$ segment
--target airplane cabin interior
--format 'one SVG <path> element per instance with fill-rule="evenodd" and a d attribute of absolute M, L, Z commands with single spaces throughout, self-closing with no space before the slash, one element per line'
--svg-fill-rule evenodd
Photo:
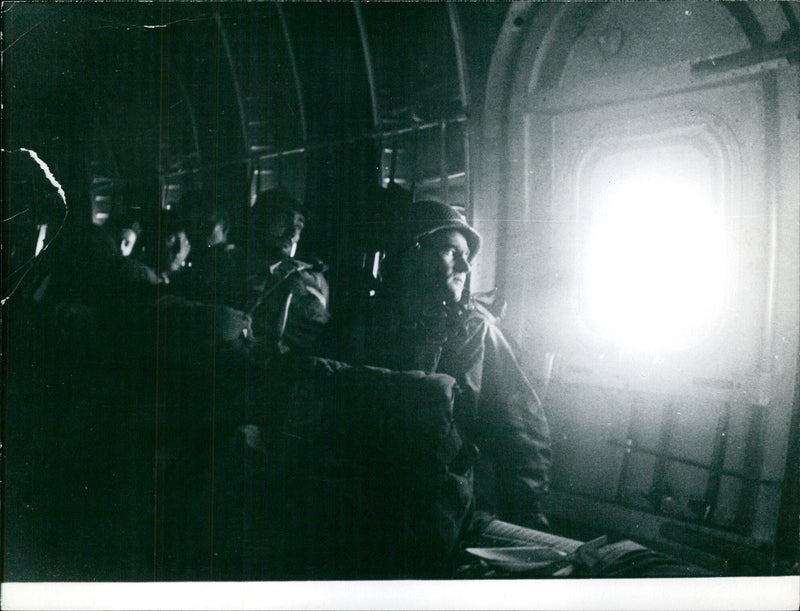
<path fill-rule="evenodd" d="M 194 216 L 189 193 L 209 193 L 224 211 L 224 243 L 250 263 L 258 256 L 251 237 L 267 227 L 255 215 L 267 195 L 279 191 L 302 205 L 301 224 L 293 229 L 290 278 L 325 277 L 302 294 L 324 303 L 326 328 L 336 328 L 356 306 L 375 303 L 391 253 L 381 245 L 397 231 L 389 221 L 403 206 L 438 201 L 457 237 L 480 234 L 480 248 L 463 254 L 468 277 L 464 294 L 479 301 L 541 404 L 549 434 L 549 489 L 541 504 L 541 532 L 576 546 L 547 555 L 538 541 L 534 560 L 497 558 L 499 545 L 485 546 L 466 573 L 462 557 L 446 578 L 515 577 L 509 563 L 528 562 L 525 576 L 553 578 L 582 543 L 624 541 L 714 576 L 796 576 L 800 570 L 800 2 L 335 2 L 201 2 L 63 3 L 3 2 L 3 120 L 2 300 L 4 582 L 418 578 L 415 555 L 393 558 L 394 549 L 429 550 L 445 527 L 430 536 L 365 528 L 371 513 L 399 522 L 427 512 L 433 490 L 413 478 L 429 467 L 428 436 L 415 433 L 405 410 L 433 410 L 418 376 L 362 378 L 320 359 L 293 369 L 274 363 L 299 352 L 278 341 L 275 358 L 249 352 L 246 374 L 240 349 L 250 330 L 226 336 L 226 325 L 253 312 L 223 308 L 223 259 L 216 260 L 202 328 L 225 341 L 209 349 L 170 318 L 169 294 L 181 286 L 164 264 L 199 267 L 202 247 L 189 232 L 167 236 L 169 223 Z M 327 443 L 354 439 L 360 479 L 375 482 L 393 469 L 386 447 L 407 461 L 395 487 L 381 482 L 379 503 L 351 516 L 329 497 L 330 479 L 301 502 L 265 510 L 262 476 L 288 496 L 292 478 L 320 456 L 286 441 L 311 429 Z M 257 403 L 315 376 L 331 381 L 326 391 L 291 388 L 309 414 L 333 396 L 341 414 L 307 424 L 285 403 L 269 408 L 294 422 L 267 450 L 266 476 L 258 469 L 263 416 L 228 409 L 231 396 Z M 152 282 L 151 298 L 103 280 L 92 234 L 121 247 L 108 263 Z M 230 424 L 241 436 L 241 488 L 214 462 Z M 310 557 L 270 560 L 258 545 L 292 531 L 287 547 L 316 546 Z M 362 398 L 392 406 L 380 434 L 369 437 L 377 409 Z M 214 547 L 235 529 L 249 552 Z M 464 393 L 437 373 L 430 393 Z M 506 458 L 515 452 L 496 440 L 477 450 Z M 283 307 L 279 335 L 292 326 L 291 292 Z M 357 418 L 356 431 L 336 428 L 347 417 Z M 391 556 L 392 570 L 371 570 Z M 182 375 L 202 361 L 204 374 Z M 457 485 L 473 486 L 466 469 Z"/>

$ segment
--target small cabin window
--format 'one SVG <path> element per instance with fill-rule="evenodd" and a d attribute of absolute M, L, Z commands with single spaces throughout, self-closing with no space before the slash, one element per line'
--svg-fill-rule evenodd
<path fill-rule="evenodd" d="M 601 150 L 586 164 L 581 181 L 578 212 L 583 235 L 580 241 L 580 284 L 584 292 L 582 318 L 591 333 L 626 350 L 637 352 L 654 352 L 676 350 L 693 346 L 705 339 L 718 323 L 723 311 L 728 286 L 730 254 L 726 246 L 724 216 L 717 191 L 714 159 L 689 143 L 661 146 L 641 146 L 620 150 Z"/>

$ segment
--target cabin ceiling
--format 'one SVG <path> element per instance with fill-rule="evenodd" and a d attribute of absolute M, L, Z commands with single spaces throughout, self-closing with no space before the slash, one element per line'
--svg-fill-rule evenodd
<path fill-rule="evenodd" d="M 245 167 L 262 153 L 279 153 L 310 144 L 318 146 L 367 137 L 380 130 L 406 127 L 447 116 L 466 107 L 464 93 L 470 89 L 464 63 L 459 67 L 452 20 L 464 13 L 469 26 L 456 35 L 485 39 L 471 46 L 470 59 L 473 66 L 488 65 L 491 41 L 501 25 L 504 7 L 400 4 L 307 3 L 170 3 L 30 4 L 8 3 L 4 9 L 5 82 L 4 95 L 9 127 L 5 137 L 7 147 L 28 146 L 65 159 L 58 142 L 79 142 L 98 171 L 129 182 L 154 183 L 158 168 L 192 155 L 199 156 L 201 167 L 218 175 L 220 165 Z M 79 179 L 82 167 L 63 170 Z M 62 163 L 80 165 L 76 158 Z"/>

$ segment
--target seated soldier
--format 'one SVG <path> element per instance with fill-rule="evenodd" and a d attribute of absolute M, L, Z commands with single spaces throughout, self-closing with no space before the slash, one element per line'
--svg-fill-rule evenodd
<path fill-rule="evenodd" d="M 330 317 L 328 309 L 329 287 L 323 275 L 321 262 L 308 263 L 295 259 L 294 255 L 308 216 L 308 210 L 284 190 L 275 190 L 261 192 L 252 211 L 250 240 L 251 266 L 248 272 L 248 286 L 249 298 L 247 312 L 253 317 L 253 329 L 257 340 L 267 346 L 274 347 L 278 352 L 297 351 L 306 352 L 310 351 L 318 335 Z"/>
<path fill-rule="evenodd" d="M 129 213 L 115 214 L 102 226 L 110 241 L 116 241 L 119 252 L 124 258 L 123 265 L 125 269 L 125 275 L 137 281 L 142 281 L 154 285 L 165 282 L 165 278 L 160 276 L 155 269 L 141 260 L 145 250 L 142 237 L 144 228 L 138 217 Z"/>
<path fill-rule="evenodd" d="M 154 252 L 156 259 L 155 263 L 163 283 L 174 285 L 186 270 L 188 258 L 193 248 L 188 236 L 186 220 L 182 215 L 176 212 L 163 212 L 160 216 L 158 235 L 159 239 Z"/>
<path fill-rule="evenodd" d="M 396 216 L 383 234 L 385 265 L 377 294 L 367 300 L 355 318 L 341 327 L 340 339 L 333 339 L 332 351 L 338 359 L 351 363 L 385 367 L 395 370 L 417 370 L 450 374 L 461 388 L 453 414 L 462 434 L 477 446 L 482 454 L 476 470 L 475 489 L 478 508 L 497 514 L 501 519 L 538 529 L 548 526 L 540 503 L 547 492 L 550 457 L 549 430 L 541 403 L 491 314 L 470 299 L 465 289 L 472 261 L 480 245 L 480 237 L 454 208 L 439 202 L 411 202 L 410 198 L 395 208 Z"/>
<path fill-rule="evenodd" d="M 174 365 L 182 364 L 185 373 L 197 374 L 197 370 L 208 365 L 197 357 L 197 348 L 202 345 L 209 350 L 224 349 L 230 360 L 235 352 L 244 357 L 249 351 L 251 333 L 249 316 L 239 309 L 229 304 L 239 305 L 229 292 L 217 289 L 217 282 L 221 286 L 233 286 L 236 280 L 235 273 L 216 273 L 213 260 L 202 263 L 196 268 L 191 263 L 191 255 L 204 249 L 193 244 L 189 237 L 196 225 L 191 216 L 180 209 L 174 212 L 162 212 L 160 216 L 160 242 L 157 248 L 158 271 L 164 285 L 159 292 L 155 305 L 160 322 L 159 331 L 165 358 Z M 222 370 L 226 365 L 239 367 L 221 360 L 215 365 Z M 214 255 L 203 254 L 198 260 Z M 227 275 L 226 283 L 220 280 Z M 227 298 L 216 299 L 224 294 Z"/>
<path fill-rule="evenodd" d="M 188 238 L 192 245 L 192 250 L 187 261 L 188 273 L 184 275 L 180 284 L 180 293 L 187 298 L 203 302 L 219 304 L 242 309 L 246 304 L 246 290 L 245 273 L 239 257 L 239 253 L 234 244 L 227 242 L 230 229 L 230 219 L 227 208 L 219 202 L 211 189 L 203 189 L 198 191 L 191 191 L 182 197 L 179 205 L 187 220 Z"/>
<path fill-rule="evenodd" d="M 106 227 L 92 224 L 87 203 L 88 193 L 84 199 L 77 195 L 73 200 L 73 214 L 63 227 L 53 232 L 48 247 L 38 257 L 26 291 L 30 298 L 25 307 L 29 336 L 35 340 L 36 370 L 47 379 L 46 386 L 64 394 L 64 398 L 105 396 L 103 401 L 114 402 L 110 399 L 127 386 L 141 388 L 137 375 L 145 369 L 143 358 L 148 352 L 146 344 L 151 320 L 149 307 L 157 297 L 161 281 L 155 270 L 132 258 L 123 256 L 118 242 Z"/>
<path fill-rule="evenodd" d="M 138 255 L 137 246 L 138 239 L 142 231 L 141 223 L 136 219 L 130 216 L 126 216 L 113 223 L 118 229 L 118 235 L 120 250 L 122 256 L 129 257 Z"/>

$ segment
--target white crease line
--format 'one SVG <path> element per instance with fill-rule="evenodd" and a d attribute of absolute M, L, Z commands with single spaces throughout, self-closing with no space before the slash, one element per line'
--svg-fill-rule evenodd
<path fill-rule="evenodd" d="M 53 175 L 49 167 L 38 155 L 35 151 L 25 148 L 21 148 L 17 150 L 27 152 L 33 160 L 37 163 L 44 173 L 49 182 L 56 188 L 66 209 L 67 203 L 65 193 L 61 185 Z"/>
<path fill-rule="evenodd" d="M 64 218 L 52 238 L 32 257 L 24 264 L 12 272 L 13 275 L 27 266 L 27 268 L 20 279 L 9 294 L 0 299 L 0 306 L 4 305 L 14 294 L 33 267 L 35 259 L 50 246 L 60 232 L 68 215 L 68 206 L 65 193 L 61 185 L 52 173 L 49 167 L 38 155 L 35 151 L 21 147 L 12 151 L 8 151 L 1 148 L 2 152 L 15 152 L 22 151 L 27 153 L 40 168 L 53 187 L 55 187 L 64 205 Z"/>
<path fill-rule="evenodd" d="M 14 214 L 10 217 L 0 220 L 0 222 L 8 222 L 21 215 L 30 212 L 30 208 L 27 208 Z"/>

